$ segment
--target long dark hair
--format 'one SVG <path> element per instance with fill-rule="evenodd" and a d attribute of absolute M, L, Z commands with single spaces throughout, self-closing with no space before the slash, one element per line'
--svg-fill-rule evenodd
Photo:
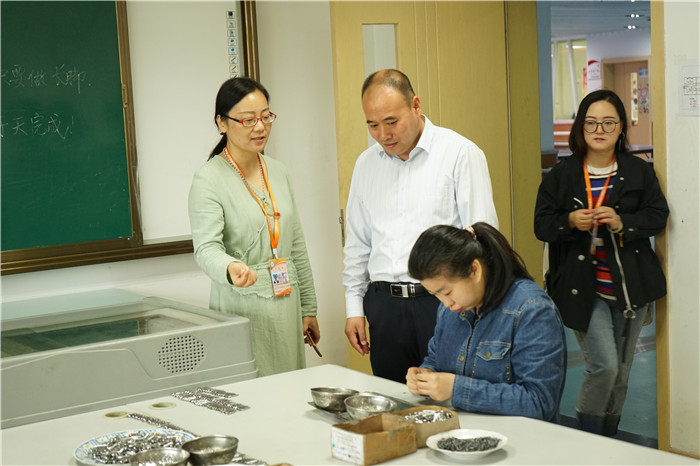
<path fill-rule="evenodd" d="M 227 80 L 221 86 L 216 97 L 214 121 L 217 125 L 216 117 L 220 115 L 225 115 L 240 101 L 247 95 L 257 90 L 263 93 L 268 103 L 270 99 L 269 94 L 262 84 L 248 77 L 236 77 Z M 212 151 L 208 158 L 208 160 L 222 152 L 227 142 L 226 134 L 223 134 L 221 139 Z"/>
<path fill-rule="evenodd" d="M 569 135 L 569 147 L 572 153 L 582 156 L 586 155 L 588 146 L 585 140 L 583 127 L 588 109 L 594 103 L 598 101 L 604 100 L 612 104 L 615 108 L 619 116 L 622 131 L 618 139 L 616 146 L 616 153 L 626 152 L 628 150 L 627 131 L 627 119 L 624 105 L 615 92 L 605 89 L 594 91 L 585 96 L 581 102 Z"/>
<path fill-rule="evenodd" d="M 471 227 L 475 233 L 447 225 L 437 225 L 429 228 L 421 234 L 411 250 L 408 265 L 410 275 L 418 280 L 442 276 L 448 278 L 466 278 L 471 274 L 473 262 L 477 259 L 485 266 L 485 294 L 480 312 L 485 313 L 499 305 L 513 281 L 519 278 L 532 279 L 522 259 L 511 247 L 504 236 L 495 228 L 485 222 L 477 222 Z"/>

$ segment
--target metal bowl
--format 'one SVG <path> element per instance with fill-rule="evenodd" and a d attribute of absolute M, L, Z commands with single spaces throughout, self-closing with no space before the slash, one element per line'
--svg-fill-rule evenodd
<path fill-rule="evenodd" d="M 347 397 L 358 394 L 357 390 L 345 388 L 326 387 L 311 388 L 311 393 L 314 404 L 319 408 L 335 412 L 341 412 L 345 411 L 345 406 L 344 402 Z"/>
<path fill-rule="evenodd" d="M 162 448 L 157 448 L 143 451 L 133 455 L 129 459 L 131 466 L 186 466 L 190 455 L 188 452 L 180 448 L 166 447 Z"/>
<path fill-rule="evenodd" d="M 360 394 L 346 398 L 344 402 L 348 413 L 353 419 L 362 419 L 376 414 L 392 412 L 396 408 L 397 404 L 396 402 L 384 396 L 371 394 Z"/>
<path fill-rule="evenodd" d="M 222 435 L 211 435 L 196 438 L 183 443 L 182 448 L 189 452 L 190 457 L 189 460 L 193 465 L 198 466 L 217 464 L 228 464 L 234 457 L 237 451 L 239 441 L 237 437 Z"/>

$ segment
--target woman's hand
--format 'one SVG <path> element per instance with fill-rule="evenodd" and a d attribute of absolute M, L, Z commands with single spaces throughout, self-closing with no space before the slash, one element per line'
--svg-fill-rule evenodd
<path fill-rule="evenodd" d="M 445 401 L 451 398 L 455 375 L 451 373 L 437 372 L 425 368 L 409 367 L 406 377 L 407 387 L 410 392 L 416 395 L 427 395 L 432 399 L 440 402 Z"/>
<path fill-rule="evenodd" d="M 253 285 L 257 280 L 257 275 L 255 271 L 251 269 L 245 264 L 241 262 L 231 262 L 228 266 L 228 274 L 231 282 L 234 286 L 244 288 Z"/>
<path fill-rule="evenodd" d="M 590 209 L 579 209 L 573 211 L 569 213 L 568 222 L 571 229 L 575 228 L 581 231 L 587 231 L 591 229 L 593 225 L 594 215 L 594 210 Z"/>
<path fill-rule="evenodd" d="M 318 322 L 316 316 L 311 316 L 307 317 L 303 317 L 302 320 L 303 329 L 303 333 L 305 336 L 308 329 L 313 339 L 314 343 L 318 343 L 320 339 L 320 332 Z M 307 337 L 305 337 L 305 343 L 308 344 L 310 343 L 306 339 Z"/>
<path fill-rule="evenodd" d="M 595 217 L 600 224 L 604 224 L 608 226 L 611 230 L 615 231 L 619 230 L 622 224 L 622 221 L 620 217 L 613 208 L 605 206 L 601 206 L 595 210 Z"/>

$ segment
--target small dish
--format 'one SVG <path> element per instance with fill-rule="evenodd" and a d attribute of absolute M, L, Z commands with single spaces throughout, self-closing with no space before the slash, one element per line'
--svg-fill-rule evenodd
<path fill-rule="evenodd" d="M 443 454 L 453 459 L 460 460 L 470 460 L 484 457 L 504 447 L 507 442 L 507 437 L 499 433 L 487 430 L 469 429 L 455 429 L 430 436 L 426 441 L 426 445 L 430 448 Z M 471 439 L 483 437 L 492 437 L 498 439 L 498 443 L 496 447 L 487 450 L 473 451 L 456 451 L 444 449 L 438 447 L 438 442 L 443 439 L 452 437 L 458 439 Z"/>
<path fill-rule="evenodd" d="M 130 457 L 129 461 L 131 466 L 187 466 L 188 461 L 190 454 L 182 448 L 159 448 L 142 451 Z"/>
<path fill-rule="evenodd" d="M 310 389 L 313 401 L 316 407 L 327 411 L 336 412 L 343 412 L 346 410 L 344 402 L 347 397 L 358 394 L 357 390 L 347 388 L 329 387 L 317 387 Z"/>
<path fill-rule="evenodd" d="M 200 466 L 224 464 L 229 464 L 236 454 L 239 441 L 237 437 L 225 435 L 210 435 L 208 436 L 200 437 L 187 441 L 182 444 L 182 449 L 189 452 L 189 461 L 195 466 Z"/>
<path fill-rule="evenodd" d="M 363 393 L 346 398 L 344 402 L 348 413 L 353 419 L 360 420 L 378 414 L 385 413 L 389 413 L 395 410 L 397 406 L 396 402 L 385 396 L 376 394 L 366 393 Z"/>

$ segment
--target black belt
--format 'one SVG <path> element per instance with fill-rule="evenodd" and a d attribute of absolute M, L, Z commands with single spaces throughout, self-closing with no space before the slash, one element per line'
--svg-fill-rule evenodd
<path fill-rule="evenodd" d="M 429 295 L 428 291 L 423 286 L 418 283 L 414 283 L 398 282 L 394 283 L 382 281 L 375 281 L 377 282 L 372 282 L 375 286 L 377 290 L 391 294 L 392 297 L 407 298 L 412 298 Z"/>

